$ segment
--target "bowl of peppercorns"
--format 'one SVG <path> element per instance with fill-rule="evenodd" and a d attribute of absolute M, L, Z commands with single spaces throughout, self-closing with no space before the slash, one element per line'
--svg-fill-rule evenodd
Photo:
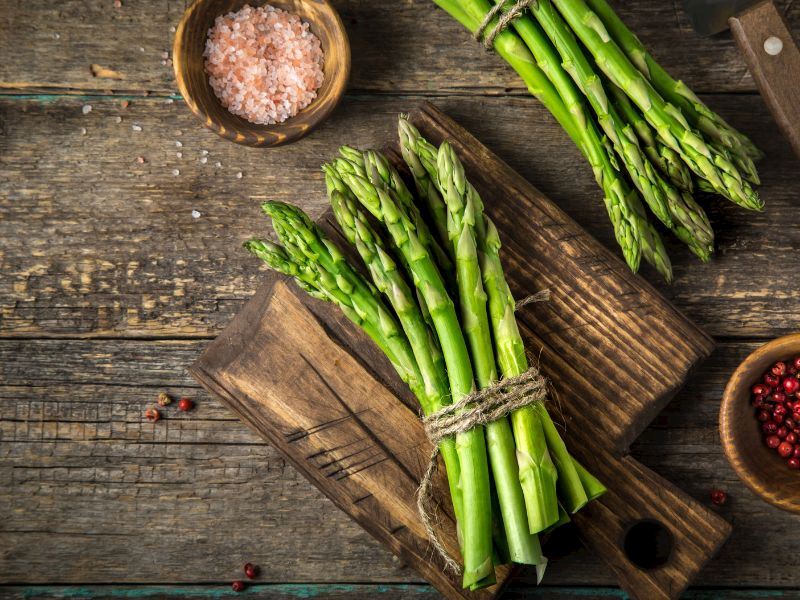
<path fill-rule="evenodd" d="M 746 485 L 765 500 L 783 509 L 800 513 L 800 333 L 781 337 L 758 348 L 743 361 L 732 375 L 724 392 L 720 410 L 720 434 L 725 453 L 733 468 Z"/>

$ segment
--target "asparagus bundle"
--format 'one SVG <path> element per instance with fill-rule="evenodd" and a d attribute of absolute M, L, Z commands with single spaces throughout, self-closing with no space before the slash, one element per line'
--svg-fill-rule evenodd
<path fill-rule="evenodd" d="M 385 157 L 374 151 L 362 152 L 344 145 L 338 158 L 323 166 L 331 207 L 345 239 L 355 247 L 367 278 L 299 208 L 274 201 L 263 205 L 281 244 L 255 239 L 244 246 L 273 269 L 295 279 L 300 287 L 316 298 L 334 303 L 378 345 L 416 396 L 425 415 L 434 415 L 449 405 L 470 420 L 481 411 L 476 390 L 497 391 L 504 380 L 528 374 L 528 363 L 514 313 L 515 303 L 507 285 L 499 255 L 499 233 L 484 212 L 480 196 L 467 179 L 462 165 L 449 143 L 436 149 L 403 117 L 399 125 L 404 157 L 416 181 L 417 199 Z M 569 520 L 569 516 L 606 489 L 570 455 L 543 403 L 526 402 L 497 416 L 458 429 L 455 434 L 438 443 L 447 474 L 463 565 L 463 586 L 474 591 L 495 582 L 494 567 L 509 561 L 533 565 L 543 574 L 545 563 L 538 536 Z M 449 283 L 443 275 L 448 272 L 455 275 Z M 543 379 L 537 388 L 544 394 Z"/>
<path fill-rule="evenodd" d="M 495 50 L 519 73 L 531 92 L 550 110 L 590 163 L 601 189 L 617 240 L 631 269 L 637 271 L 642 257 L 655 267 L 668 282 L 673 278 L 671 264 L 658 232 L 649 221 L 645 207 L 704 263 L 713 253 L 714 233 L 704 209 L 692 198 L 693 176 L 702 190 L 716 193 L 751 211 L 764 207 L 752 185 L 760 183 L 753 160 L 762 156 L 754 144 L 710 109 L 681 82 L 672 79 L 617 16 L 605 0 L 538 0 L 522 11 L 513 0 L 433 0 L 475 35 L 491 40 Z M 430 159 L 424 153 L 410 166 L 423 200 L 432 204 L 431 213 L 441 215 L 440 200 L 430 193 Z M 516 15 L 508 29 L 498 25 L 500 15 L 513 10 Z M 434 220 L 441 235 L 440 215 Z"/>

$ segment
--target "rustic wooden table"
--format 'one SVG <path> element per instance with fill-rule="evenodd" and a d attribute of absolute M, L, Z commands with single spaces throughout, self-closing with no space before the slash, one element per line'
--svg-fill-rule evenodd
<path fill-rule="evenodd" d="M 185 2 L 144 0 L 43 2 L 0 0 L 0 353 L 0 597 L 215 597 L 227 593 L 245 560 L 260 564 L 263 575 L 251 591 L 270 598 L 433 598 L 437 594 L 347 518 L 186 374 L 186 368 L 240 308 L 264 274 L 240 248 L 242 240 L 266 229 L 257 204 L 267 198 L 299 202 L 316 216 L 326 202 L 319 165 L 342 141 L 367 146 L 387 137 L 398 113 L 427 98 L 459 121 L 602 241 L 613 247 L 612 231 L 588 167 L 562 131 L 497 57 L 483 52 L 459 26 L 427 0 L 394 3 L 336 0 L 353 44 L 353 72 L 348 95 L 333 117 L 308 139 L 276 151 L 239 148 L 202 128 L 177 95 L 167 53 Z M 703 266 L 675 243 L 670 243 L 677 281 L 667 287 L 648 269 L 643 274 L 718 340 L 718 350 L 632 448 L 636 457 L 704 502 L 713 488 L 727 489 L 731 501 L 719 511 L 735 524 L 732 539 L 699 577 L 688 598 L 800 598 L 798 518 L 762 503 L 737 480 L 723 456 L 717 433 L 717 407 L 725 381 L 737 362 L 763 341 L 799 329 L 800 233 L 798 163 L 777 131 L 730 37 L 701 40 L 691 31 L 679 3 L 635 0 L 615 4 L 657 57 L 768 153 L 761 166 L 766 211 L 752 215 L 716 198 L 706 203 L 718 234 L 716 258 Z M 525 592 L 525 578 L 510 594 L 556 598 L 620 598 L 608 569 L 564 534 L 557 542 L 544 587 Z M 149 425 L 141 416 L 160 390 L 196 399 L 197 409 Z M 800 27 L 800 4 L 780 2 L 796 32 Z"/>

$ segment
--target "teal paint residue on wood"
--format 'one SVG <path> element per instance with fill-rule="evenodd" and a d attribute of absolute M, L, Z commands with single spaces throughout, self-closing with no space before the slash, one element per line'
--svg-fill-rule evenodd
<path fill-rule="evenodd" d="M 85 103 L 128 100 L 129 101 L 163 101 L 169 99 L 177 101 L 183 100 L 183 96 L 176 94 L 154 95 L 108 94 L 68 94 L 46 93 L 41 93 L 37 94 L 0 94 L 0 100 L 4 99 L 36 101 L 42 104 L 47 104 L 62 100 L 73 100 Z"/>

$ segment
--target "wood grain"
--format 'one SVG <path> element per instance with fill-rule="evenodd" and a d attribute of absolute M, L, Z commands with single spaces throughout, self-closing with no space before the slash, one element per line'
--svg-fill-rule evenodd
<path fill-rule="evenodd" d="M 298 473 L 274 448 L 244 426 L 226 407 L 200 389 L 184 369 L 209 343 L 203 340 L 0 340 L 0 515 L 0 582 L 85 584 L 175 582 L 230 581 L 246 559 L 261 564 L 264 582 L 420 582 L 418 575 L 400 563 Z M 731 501 L 718 511 L 736 524 L 731 539 L 701 574 L 702 586 L 800 588 L 794 557 L 800 550 L 800 542 L 781 533 L 797 528 L 800 518 L 766 504 L 741 483 L 724 458 L 717 430 L 719 400 L 730 372 L 758 343 L 723 343 L 632 447 L 632 456 L 706 505 L 712 488 L 726 489 Z M 577 545 L 567 531 L 561 539 L 551 541 L 546 585 L 615 586 L 615 578 L 599 557 Z M 156 426 L 143 422 L 142 412 L 161 390 L 194 398 L 198 409 L 186 414 L 171 409 Z M 530 573 L 521 573 L 522 586 L 535 581 Z M 84 531 L 85 544 L 75 544 L 75 533 Z M 768 564 L 753 557 L 770 557 Z"/>
<path fill-rule="evenodd" d="M 267 198 L 299 203 L 315 217 L 320 215 L 326 202 L 319 165 L 345 140 L 365 147 L 376 146 L 392 136 L 396 115 L 420 98 L 350 97 L 315 134 L 278 152 L 259 152 L 232 144 L 201 128 L 186 107 L 159 99 L 134 99 L 126 110 L 116 98 L 0 98 L 0 181 L 4 187 L 0 202 L 0 336 L 193 336 L 213 336 L 221 330 L 259 283 L 259 268 L 240 247 L 242 241 L 267 230 L 257 206 Z M 800 298 L 796 291 L 796 272 L 791 268 L 795 249 L 800 247 L 800 228 L 792 227 L 796 213 L 796 161 L 757 97 L 716 96 L 705 99 L 734 124 L 752 134 L 769 156 L 760 164 L 766 210 L 755 215 L 717 197 L 702 198 L 717 232 L 717 253 L 709 264 L 703 265 L 669 235 L 664 236 L 676 271 L 676 283 L 667 287 L 647 267 L 641 272 L 663 293 L 715 336 L 766 337 L 800 329 Z M 526 98 L 436 97 L 437 104 L 478 135 L 485 144 L 552 199 L 593 236 L 617 253 L 612 229 L 589 168 L 564 133 L 536 101 Z M 80 112 L 84 103 L 94 108 L 87 116 Z M 193 208 L 202 214 L 197 220 L 190 217 Z M 203 150 L 209 151 L 206 164 L 201 164 Z"/>
<path fill-rule="evenodd" d="M 210 84 L 205 68 L 204 53 L 209 30 L 218 16 L 239 10 L 246 5 L 259 5 L 251 0 L 196 0 L 185 12 L 177 28 L 173 45 L 174 70 L 178 89 L 192 111 L 206 127 L 227 139 L 243 145 L 257 147 L 273 147 L 291 143 L 307 135 L 322 123 L 338 105 L 344 93 L 350 71 L 350 49 L 345 29 L 340 17 L 327 0 L 271 0 L 271 5 L 299 16 L 319 39 L 324 53 L 324 79 L 313 101 L 295 116 L 282 123 L 270 125 L 258 125 L 231 113 L 221 104 Z"/>
<path fill-rule="evenodd" d="M 126 93 L 168 93 L 177 90 L 171 66 L 162 64 L 162 53 L 170 51 L 174 39 L 170 27 L 176 27 L 188 3 L 183 0 L 140 0 L 123 3 L 121 9 L 88 0 L 68 0 L 61 2 L 1 0 L 0 5 L 0 54 L 14 58 L 0 64 L 0 89 L 78 92 L 89 90 L 110 90 Z M 333 1 L 346 26 L 354 57 L 351 90 L 382 93 L 451 93 L 528 94 L 519 80 L 500 59 L 483 51 L 458 24 L 429 0 L 411 0 L 393 3 L 390 11 L 385 3 L 354 0 Z M 694 33 L 679 3 L 644 0 L 616 0 L 613 6 L 653 53 L 676 78 L 683 80 L 696 92 L 755 91 L 755 85 L 730 34 L 704 39 Z M 800 6 L 790 0 L 777 1 L 793 29 L 800 27 Z M 124 79 L 93 78 L 89 67 L 92 62 L 123 73 Z"/>
<path fill-rule="evenodd" d="M 551 291 L 551 301 L 519 314 L 527 347 L 539 349 L 543 370 L 553 383 L 565 423 L 568 444 L 583 463 L 611 488 L 608 494 L 576 520 L 588 544 L 616 570 L 621 586 L 636 598 L 675 598 L 728 537 L 729 525 L 636 463 L 617 458 L 682 384 L 688 372 L 712 350 L 711 340 L 673 309 L 652 288 L 629 272 L 624 264 L 587 235 L 559 209 L 483 147 L 476 139 L 430 104 L 423 104 L 410 118 L 434 145 L 450 139 L 500 231 L 504 231 L 504 258 L 511 288 L 519 298 L 541 286 Z M 299 298 L 323 324 L 322 328 L 291 306 L 280 278 L 273 275 L 191 369 L 201 383 L 224 401 L 251 426 L 284 451 L 292 462 L 339 506 L 414 567 L 448 597 L 461 597 L 458 581 L 443 579 L 440 565 L 430 563 L 419 549 L 427 545 L 424 530 L 407 539 L 406 532 L 413 532 L 415 479 L 424 467 L 427 445 L 415 412 L 406 403 L 376 393 L 370 377 L 370 390 L 351 389 L 368 374 L 347 363 L 352 354 L 376 373 L 379 381 L 397 381 L 387 361 L 376 361 L 376 350 L 362 342 L 354 346 L 345 340 L 361 337 L 330 305 Z M 648 518 L 666 526 L 675 541 L 668 562 L 657 571 L 637 569 L 619 545 L 629 527 Z M 313 457 L 333 455 L 371 438 L 380 451 L 375 459 L 369 448 L 359 451 L 357 465 L 365 465 L 360 487 L 320 470 Z M 404 455 L 414 444 L 405 439 L 400 445 L 390 432 L 416 431 L 423 450 L 410 467 Z M 362 506 L 363 497 L 372 499 L 385 481 L 397 482 L 397 494 Z M 514 216 L 521 210 L 537 224 L 535 231 L 519 223 Z M 643 330 L 660 339 L 658 353 L 644 342 Z M 410 493 L 404 493 L 406 479 L 394 470 L 404 465 Z M 371 429 L 363 415 L 381 415 Z M 336 383 L 340 379 L 351 382 L 344 393 Z M 406 412 L 391 411 L 392 402 Z M 402 528 L 384 529 L 400 521 Z M 331 354 L 329 336 L 336 340 Z M 601 430 L 604 436 L 586 435 Z"/>
<path fill-rule="evenodd" d="M 800 158 L 800 51 L 789 25 L 771 0 L 764 0 L 730 19 L 731 30 L 744 55 L 745 60 L 761 94 L 784 135 L 790 143 L 796 155 Z M 768 39 L 777 39 L 783 46 L 776 56 L 766 52 L 765 44 Z"/>

